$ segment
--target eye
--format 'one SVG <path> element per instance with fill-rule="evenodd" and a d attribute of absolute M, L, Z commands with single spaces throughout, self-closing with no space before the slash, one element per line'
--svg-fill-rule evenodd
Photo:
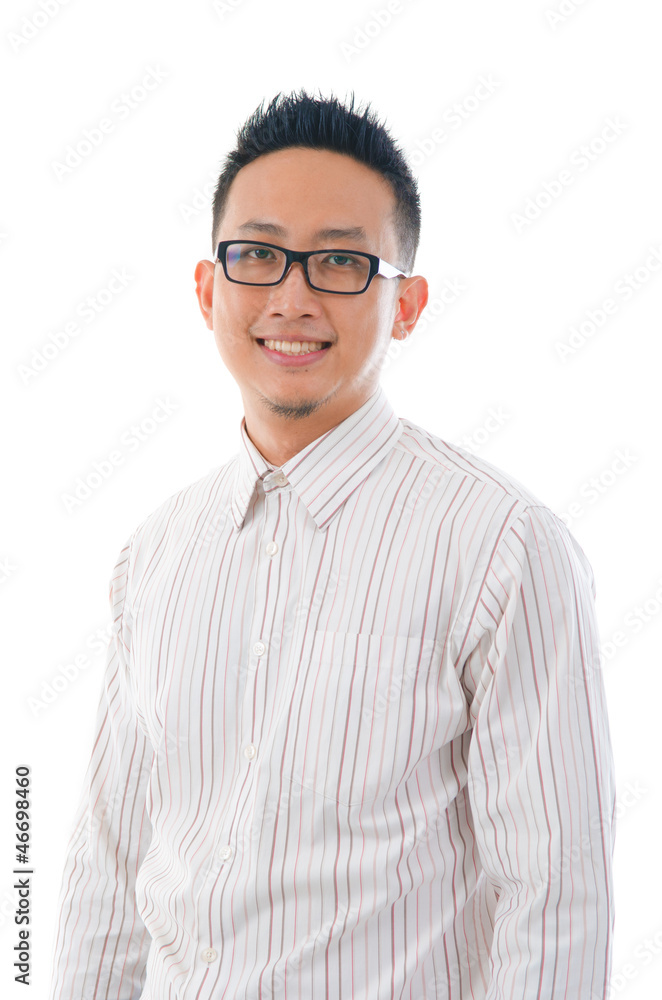
<path fill-rule="evenodd" d="M 331 264 L 332 266 L 343 267 L 361 266 L 361 260 L 349 255 L 341 254 L 330 254 L 325 260 L 325 262 Z"/>
<path fill-rule="evenodd" d="M 253 259 L 261 260 L 265 260 L 269 259 L 269 255 L 273 256 L 272 252 L 269 248 L 265 247 L 253 247 L 244 251 L 244 255 L 243 253 L 242 256 L 248 256 L 252 254 L 256 255 Z M 260 256 L 262 254 L 265 256 Z"/>

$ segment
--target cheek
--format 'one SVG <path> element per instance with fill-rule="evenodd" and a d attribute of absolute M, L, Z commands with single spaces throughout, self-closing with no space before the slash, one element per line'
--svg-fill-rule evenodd
<path fill-rule="evenodd" d="M 214 330 L 217 341 L 229 344 L 242 342 L 246 340 L 248 330 L 254 319 L 255 310 L 235 296 L 231 298 L 219 295 L 214 298 L 213 311 L 213 320 Z"/>
<path fill-rule="evenodd" d="M 345 333 L 349 344 L 360 349 L 362 345 L 367 346 L 368 342 L 372 342 L 375 338 L 378 319 L 376 312 L 377 306 L 373 303 L 359 302 L 357 296 L 357 301 L 351 303 L 352 308 L 346 308 L 342 314 L 333 318 L 337 331 Z"/>
<path fill-rule="evenodd" d="M 398 300 L 396 282 L 386 283 L 380 290 L 380 294 L 375 305 L 375 309 L 378 316 L 378 321 L 380 329 L 387 327 L 390 333 L 392 329 L 393 320 L 398 310 Z"/>
<path fill-rule="evenodd" d="M 369 356 L 381 348 L 390 335 L 390 330 L 387 311 L 380 302 L 372 303 L 370 308 L 357 313 L 353 320 L 346 324 L 349 344 L 354 353 Z"/>
<path fill-rule="evenodd" d="M 395 290 L 384 283 L 380 285 L 376 277 L 368 290 L 362 297 L 365 301 L 361 303 L 356 316 L 357 324 L 362 327 L 373 343 L 381 341 L 387 328 L 390 336 L 392 325 L 392 319 L 395 314 Z"/>

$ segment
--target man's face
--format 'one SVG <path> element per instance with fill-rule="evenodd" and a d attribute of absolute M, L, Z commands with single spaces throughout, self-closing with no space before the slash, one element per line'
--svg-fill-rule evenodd
<path fill-rule="evenodd" d="M 197 264 L 196 277 L 200 305 L 209 328 L 213 329 L 220 356 L 240 387 L 246 411 L 269 413 L 280 419 L 302 419 L 318 411 L 339 421 L 364 403 L 378 386 L 381 363 L 393 333 L 403 337 L 403 319 L 412 327 L 412 310 L 400 301 L 407 286 L 425 279 L 386 279 L 377 275 L 363 294 L 341 295 L 313 290 L 306 281 L 301 263 L 293 264 L 284 280 L 277 286 L 248 286 L 227 281 L 221 263 L 212 266 L 209 261 Z M 225 213 L 216 239 L 260 240 L 296 250 L 338 248 L 372 253 L 399 267 L 401 262 L 392 220 L 395 200 L 389 183 L 374 170 L 337 152 L 296 148 L 265 154 L 240 170 L 230 188 Z M 264 342 L 290 338 L 330 344 L 325 350 L 296 361 L 264 347 Z M 413 322 L 424 305 L 413 311 Z M 353 231 L 323 234 L 323 230 Z"/>

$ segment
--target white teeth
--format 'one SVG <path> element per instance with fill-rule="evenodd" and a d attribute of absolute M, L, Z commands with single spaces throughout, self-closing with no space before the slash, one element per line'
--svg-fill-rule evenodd
<path fill-rule="evenodd" d="M 269 349 L 276 350 L 282 353 L 299 354 L 306 354 L 315 351 L 321 350 L 324 346 L 323 342 L 292 342 L 273 340 L 265 340 L 264 343 Z"/>

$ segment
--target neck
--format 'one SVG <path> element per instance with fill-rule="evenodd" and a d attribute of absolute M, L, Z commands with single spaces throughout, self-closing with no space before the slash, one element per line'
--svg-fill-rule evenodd
<path fill-rule="evenodd" d="M 364 398 L 353 398 L 341 405 L 334 399 L 328 399 L 318 403 L 302 402 L 284 405 L 262 398 L 262 405 L 251 406 L 244 401 L 246 430 L 250 439 L 268 463 L 279 468 L 309 444 L 339 424 L 364 404 L 370 396 Z"/>

